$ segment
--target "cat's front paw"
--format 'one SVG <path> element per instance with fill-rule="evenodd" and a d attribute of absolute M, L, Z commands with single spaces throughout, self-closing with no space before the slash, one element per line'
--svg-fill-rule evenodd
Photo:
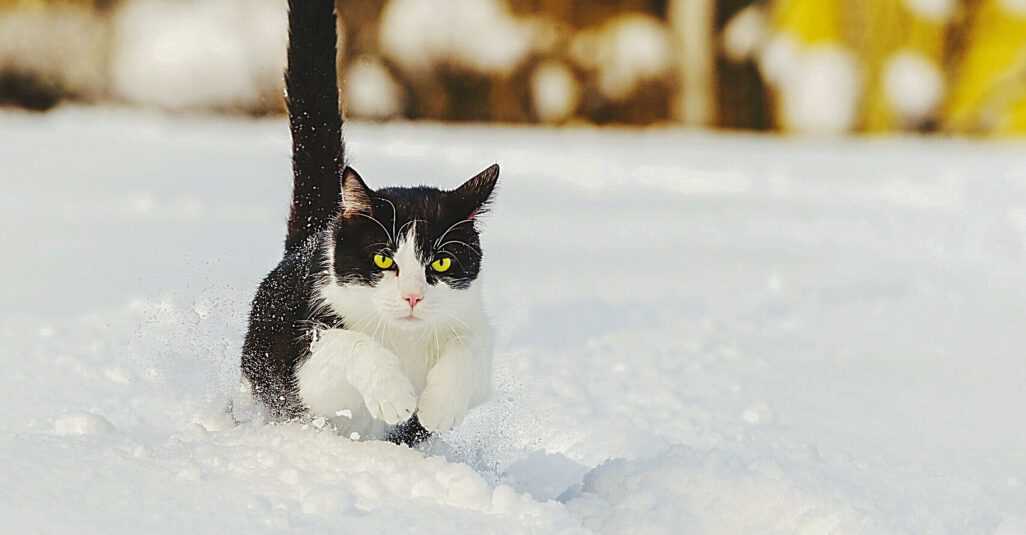
<path fill-rule="evenodd" d="M 365 404 L 372 417 L 392 425 L 404 422 L 412 416 L 417 406 L 417 399 L 415 391 L 409 380 L 398 370 L 394 370 L 388 373 L 381 373 L 376 376 L 372 384 L 366 392 L 362 392 Z"/>
<path fill-rule="evenodd" d="M 462 422 L 467 412 L 469 403 L 465 396 L 455 395 L 451 392 L 438 388 L 433 388 L 429 385 L 421 395 L 417 410 L 418 419 L 422 426 L 430 432 L 444 432 L 453 428 Z"/>

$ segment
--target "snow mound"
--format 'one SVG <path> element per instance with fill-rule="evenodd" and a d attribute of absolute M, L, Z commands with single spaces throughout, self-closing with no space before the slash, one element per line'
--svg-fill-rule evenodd
<path fill-rule="evenodd" d="M 76 413 L 62 416 L 56 419 L 54 425 L 54 430 L 57 435 L 89 435 L 114 432 L 115 428 L 107 419 L 100 415 L 89 413 Z"/>
<path fill-rule="evenodd" d="M 581 487 L 563 496 L 568 508 L 582 519 L 585 526 L 599 533 L 628 533 L 640 526 L 644 526 L 644 533 L 656 534 L 697 533 L 831 534 L 881 533 L 881 529 L 864 505 L 822 483 L 822 476 L 811 474 L 802 466 L 785 466 L 768 459 L 747 459 L 721 451 L 704 453 L 678 446 L 652 458 L 633 461 L 620 459 L 605 463 L 587 474 Z"/>

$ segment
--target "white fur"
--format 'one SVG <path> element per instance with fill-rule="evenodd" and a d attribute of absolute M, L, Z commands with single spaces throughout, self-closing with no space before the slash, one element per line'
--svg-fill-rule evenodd
<path fill-rule="evenodd" d="M 470 409 L 487 399 L 491 391 L 492 333 L 483 311 L 479 280 L 466 289 L 455 289 L 442 282 L 432 286 L 426 283 L 425 268 L 434 258 L 420 258 L 416 251 L 413 230 L 401 237 L 394 256 L 399 272 L 387 271 L 377 286 L 340 285 L 331 269 L 333 249 L 328 247 L 328 275 L 319 291 L 319 305 L 328 307 L 345 322 L 346 329 L 331 328 L 322 330 L 311 347 L 311 356 L 297 371 L 300 395 L 305 405 L 315 414 L 330 418 L 345 433 L 358 432 L 362 437 L 381 438 L 386 425 L 404 421 L 416 408 L 421 424 L 430 431 L 445 431 L 459 424 Z M 403 295 L 421 294 L 423 300 L 412 309 Z"/>

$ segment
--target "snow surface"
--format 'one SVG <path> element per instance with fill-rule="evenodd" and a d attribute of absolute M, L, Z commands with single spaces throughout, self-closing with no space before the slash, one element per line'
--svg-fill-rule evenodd
<path fill-rule="evenodd" d="M 127 111 L 65 109 L 49 115 L 0 115 L 3 194 L 0 198 L 0 352 L 4 373 L 0 374 L 0 510 L 4 531 L 58 533 L 273 533 L 277 532 L 416 533 L 873 533 L 1021 535 L 1026 532 L 1026 363 L 1022 350 L 1026 337 L 1026 153 L 1023 146 L 921 140 L 797 141 L 665 131 L 560 130 L 356 124 L 347 128 L 353 162 L 373 185 L 422 182 L 452 187 L 495 159 L 504 165 L 501 190 L 485 234 L 488 305 L 498 327 L 497 397 L 424 451 L 339 437 L 320 424 L 264 425 L 240 402 L 237 425 L 220 411 L 239 379 L 236 367 L 247 303 L 257 282 L 277 260 L 289 193 L 288 131 L 284 120 L 173 118 Z"/>

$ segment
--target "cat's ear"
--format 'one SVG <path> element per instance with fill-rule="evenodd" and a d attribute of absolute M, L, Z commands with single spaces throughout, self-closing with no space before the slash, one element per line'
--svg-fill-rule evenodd
<path fill-rule="evenodd" d="M 368 213 L 371 209 L 371 191 L 357 172 L 351 167 L 347 166 L 344 170 L 341 177 L 342 203 L 341 208 L 344 216 L 349 216 L 358 213 Z"/>
<path fill-rule="evenodd" d="M 491 201 L 498 178 L 500 169 L 498 164 L 494 164 L 489 167 L 463 184 L 452 192 L 456 199 L 461 211 L 465 212 L 462 216 L 468 219 L 474 219 L 479 215 L 486 212 Z"/>

